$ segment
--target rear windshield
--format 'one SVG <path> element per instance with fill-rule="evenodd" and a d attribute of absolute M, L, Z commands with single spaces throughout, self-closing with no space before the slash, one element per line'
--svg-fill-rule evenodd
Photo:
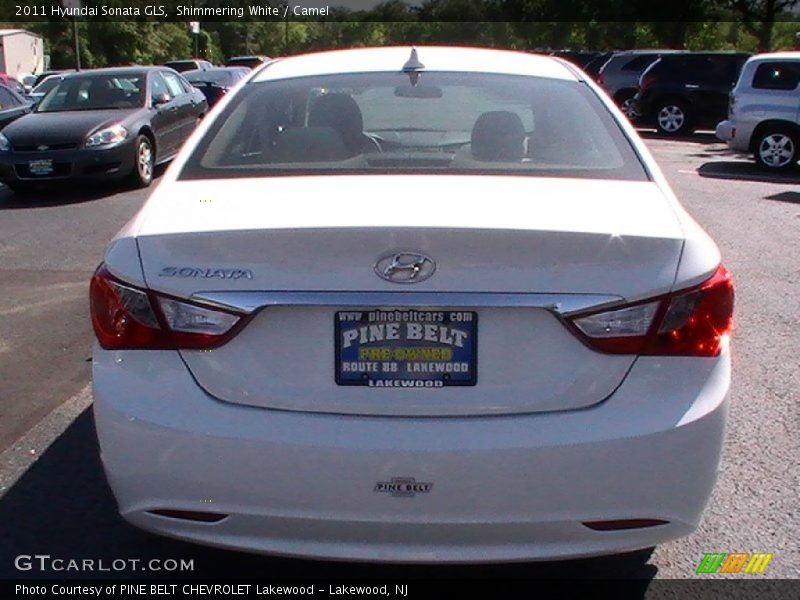
<path fill-rule="evenodd" d="M 640 55 L 633 58 L 624 63 L 620 70 L 627 71 L 641 72 L 659 58 L 659 55 L 655 54 L 650 54 L 646 55 Z"/>
<path fill-rule="evenodd" d="M 310 77 L 248 84 L 222 112 L 196 148 L 180 175 L 182 179 L 308 174 L 399 173 L 473 173 L 482 172 L 527 175 L 647 180 L 647 174 L 623 132 L 596 95 L 584 83 L 532 77 L 463 73 L 426 72 L 420 76 L 394 72 Z"/>
<path fill-rule="evenodd" d="M 185 78 L 191 83 L 197 83 L 199 84 L 206 83 L 214 85 L 230 85 L 242 78 L 247 74 L 236 70 L 199 70 L 185 73 L 184 74 Z"/>

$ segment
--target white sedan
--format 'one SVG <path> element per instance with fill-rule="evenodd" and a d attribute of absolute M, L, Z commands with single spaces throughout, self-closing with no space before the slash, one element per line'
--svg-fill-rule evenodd
<path fill-rule="evenodd" d="M 91 284 L 91 312 L 97 343 L 93 359 L 94 409 L 103 462 L 123 518 L 152 532 L 222 547 L 297 556 L 382 561 L 492 561 L 590 556 L 644 548 L 687 535 L 697 527 L 716 480 L 728 404 L 733 287 L 713 240 L 684 212 L 643 143 L 610 99 L 579 70 L 556 58 L 483 49 L 393 47 L 310 54 L 270 62 L 228 95 L 197 129 L 139 214 L 112 240 Z"/>

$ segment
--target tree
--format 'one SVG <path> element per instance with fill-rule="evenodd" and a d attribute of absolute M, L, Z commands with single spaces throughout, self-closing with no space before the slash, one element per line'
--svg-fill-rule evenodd
<path fill-rule="evenodd" d="M 770 51 L 772 47 L 772 38 L 776 20 L 786 15 L 790 9 L 795 8 L 800 0 L 730 0 L 730 8 L 741 16 L 743 25 L 758 41 L 758 51 Z"/>

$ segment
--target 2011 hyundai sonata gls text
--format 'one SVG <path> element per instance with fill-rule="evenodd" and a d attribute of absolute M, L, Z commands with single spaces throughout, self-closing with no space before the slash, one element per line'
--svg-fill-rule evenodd
<path fill-rule="evenodd" d="M 733 288 L 716 246 L 680 206 L 644 145 L 611 101 L 576 68 L 551 57 L 478 49 L 420 47 L 346 50 L 281 59 L 261 68 L 222 101 L 194 133 L 139 214 L 112 241 L 91 283 L 91 314 L 98 342 L 94 357 L 94 407 L 103 463 L 123 517 L 148 531 L 218 546 L 289 555 L 388 561 L 491 561 L 585 556 L 645 548 L 695 530 L 716 479 L 728 402 Z"/>

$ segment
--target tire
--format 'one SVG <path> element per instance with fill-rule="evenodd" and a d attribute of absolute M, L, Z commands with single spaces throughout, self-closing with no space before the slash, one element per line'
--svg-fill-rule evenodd
<path fill-rule="evenodd" d="M 615 102 L 630 121 L 633 121 L 639 116 L 635 109 L 635 105 L 633 101 L 635 94 L 630 91 L 621 93 L 615 98 Z"/>
<path fill-rule="evenodd" d="M 760 167 L 773 172 L 790 170 L 796 166 L 800 155 L 800 137 L 797 133 L 786 128 L 778 127 L 770 127 L 762 131 L 756 139 L 754 155 L 756 161 Z"/>
<path fill-rule="evenodd" d="M 672 136 L 685 135 L 692 132 L 690 112 L 685 103 L 675 100 L 666 100 L 658 103 L 655 112 L 655 124 L 659 134 Z"/>
<path fill-rule="evenodd" d="M 152 183 L 155 164 L 155 155 L 150 138 L 145 135 L 139 135 L 136 140 L 134 147 L 134 166 L 130 176 L 133 184 L 138 188 L 146 188 Z"/>

